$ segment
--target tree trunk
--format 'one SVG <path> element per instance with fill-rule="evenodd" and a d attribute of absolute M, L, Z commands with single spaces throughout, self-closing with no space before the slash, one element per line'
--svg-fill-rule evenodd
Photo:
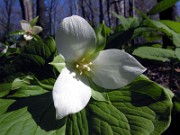
<path fill-rule="evenodd" d="M 3 0 L 3 2 L 5 6 L 5 12 L 7 15 L 8 16 L 4 17 L 3 21 L 4 20 L 5 33 L 3 34 L 7 35 L 8 35 L 8 34 L 11 30 L 12 27 L 11 26 L 12 22 L 11 24 L 11 17 L 13 10 L 12 12 L 13 8 L 13 7 L 15 0 Z M 5 36 L 5 40 L 8 40 L 6 38 Z"/>
<path fill-rule="evenodd" d="M 7 35 L 10 31 L 11 17 L 12 9 L 12 1 L 5 0 L 6 6 L 7 16 L 7 20 L 6 33 Z"/>
<path fill-rule="evenodd" d="M 134 17 L 135 17 L 135 0 L 129 0 L 129 16 Z"/>
<path fill-rule="evenodd" d="M 79 6 L 78 1 L 75 1 L 75 12 L 77 16 L 79 13 Z"/>
<path fill-rule="evenodd" d="M 92 26 L 94 26 L 95 25 L 94 20 L 95 16 L 94 18 L 94 12 L 92 4 L 92 0 L 89 0 L 89 4 L 88 5 L 90 12 L 90 21 Z"/>
<path fill-rule="evenodd" d="M 119 14 L 118 6 L 118 2 L 120 1 L 116 1 L 114 0 L 114 9 L 117 14 Z M 117 27 L 119 23 L 119 19 L 117 18 L 116 18 L 115 24 Z"/>
<path fill-rule="evenodd" d="M 106 2 L 107 6 L 107 14 L 109 27 L 111 27 L 111 21 L 110 8 L 110 0 L 107 0 L 107 4 Z"/>
<path fill-rule="evenodd" d="M 84 0 L 80 0 L 79 3 L 80 1 L 80 6 L 82 14 L 82 17 L 85 18 L 85 11 L 84 4 Z"/>
<path fill-rule="evenodd" d="M 71 17 L 73 14 L 73 1 L 71 0 L 69 0 L 69 13 Z"/>
<path fill-rule="evenodd" d="M 25 9 L 24 5 L 23 0 L 19 0 L 21 9 L 22 17 L 25 21 L 26 19 L 26 18 L 25 15 L 26 17 L 25 13 Z"/>
<path fill-rule="evenodd" d="M 104 17 L 103 9 L 103 5 L 104 1 L 103 0 L 99 0 L 99 22 L 102 23 L 103 23 Z"/>
<path fill-rule="evenodd" d="M 54 7 L 54 0 L 50 0 L 49 7 L 49 14 L 48 12 L 49 16 L 48 14 L 49 19 L 49 23 L 48 21 L 49 24 L 49 27 L 48 27 L 50 35 L 52 34 L 52 11 Z"/>
<path fill-rule="evenodd" d="M 46 32 L 45 25 L 45 7 L 44 0 L 37 0 L 37 16 L 39 16 L 39 18 L 37 24 L 38 25 L 42 27 L 43 29 L 43 30 L 40 34 L 40 35 L 43 39 L 45 36 L 45 30 Z"/>
<path fill-rule="evenodd" d="M 119 2 L 120 10 L 120 12 L 122 16 L 125 16 L 125 2 L 126 1 L 122 0 Z"/>
<path fill-rule="evenodd" d="M 20 0 L 20 4 L 22 12 L 22 17 L 25 21 L 26 20 L 30 22 L 31 21 L 33 17 L 32 6 L 32 0 Z"/>

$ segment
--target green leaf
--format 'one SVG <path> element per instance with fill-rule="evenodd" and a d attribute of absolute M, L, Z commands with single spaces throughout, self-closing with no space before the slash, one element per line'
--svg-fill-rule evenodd
<path fill-rule="evenodd" d="M 40 81 L 40 83 L 53 86 L 56 80 L 55 78 L 47 78 L 49 79 L 44 79 Z"/>
<path fill-rule="evenodd" d="M 97 101 L 102 101 L 110 103 L 110 102 L 107 92 L 108 90 L 105 89 L 100 87 L 94 83 L 90 78 L 89 80 L 89 84 L 91 88 L 92 98 Z"/>
<path fill-rule="evenodd" d="M 174 31 L 178 33 L 180 33 L 180 22 L 177 22 L 169 20 L 160 20 L 160 22 L 161 22 L 167 26 Z"/>
<path fill-rule="evenodd" d="M 53 78 L 43 79 L 45 80 L 39 81 L 35 76 L 34 78 L 39 86 L 40 86 L 44 89 L 48 90 L 52 90 L 55 82 L 56 80 Z"/>
<path fill-rule="evenodd" d="M 25 66 L 27 64 L 32 65 L 43 66 L 46 62 L 45 63 L 45 59 L 42 58 L 42 57 L 35 54 L 22 53 L 16 57 L 14 62 L 16 62 L 14 63 L 18 66 L 21 65 Z"/>
<path fill-rule="evenodd" d="M 160 22 L 159 21 L 151 20 L 151 23 L 157 28 L 161 31 L 165 33 L 165 34 L 171 38 L 172 36 L 172 40 L 175 46 L 176 45 L 178 48 L 180 45 L 180 34 L 175 32 L 172 30 L 167 26 Z"/>
<path fill-rule="evenodd" d="M 84 116 L 85 112 L 88 117 L 88 121 L 89 133 L 82 132 L 86 135 L 92 135 L 90 134 L 101 135 L 99 134 L 108 135 L 114 134 L 121 135 L 158 135 L 166 130 L 170 122 L 170 117 L 172 106 L 172 102 L 170 98 L 169 99 L 169 94 L 166 93 L 163 88 L 151 81 L 150 81 L 143 77 L 140 77 L 132 83 L 125 87 L 121 89 L 108 92 L 109 97 L 112 104 L 104 102 L 100 102 L 92 100 L 86 108 L 86 113 L 84 110 L 77 114 L 72 115 L 68 120 L 70 119 L 72 123 L 68 123 L 68 134 L 78 135 L 79 133 L 87 128 L 86 124 L 82 125 L 77 122 L 85 119 Z M 77 120 L 78 117 L 78 121 Z"/>
<path fill-rule="evenodd" d="M 171 7 L 177 2 L 179 1 L 177 0 L 162 0 L 153 7 L 152 8 L 149 12 L 148 14 L 153 15 L 154 15 L 163 11 Z"/>
<path fill-rule="evenodd" d="M 171 99 L 175 96 L 173 92 L 171 92 L 173 91 L 167 88 L 163 87 L 163 88 L 167 95 L 169 95 L 169 99 Z M 160 87 L 162 87 L 161 85 Z"/>
<path fill-rule="evenodd" d="M 33 39 L 37 42 L 42 41 L 42 39 L 39 35 L 35 34 L 33 34 Z"/>
<path fill-rule="evenodd" d="M 172 34 L 172 38 L 173 42 L 176 47 L 180 47 L 180 34 L 178 33 L 173 32 Z"/>
<path fill-rule="evenodd" d="M 153 82 L 147 80 L 141 79 L 143 80 L 137 80 L 135 81 L 131 84 L 124 88 L 119 91 L 117 91 L 109 93 L 109 97 L 113 105 L 119 110 L 124 113 L 127 119 L 130 126 L 131 130 L 130 130 L 132 134 L 140 134 L 144 135 L 147 134 L 158 135 L 162 133 L 168 126 L 170 122 L 170 117 L 172 105 L 172 103 L 167 94 L 163 89 L 163 88 L 159 86 Z M 143 125 L 139 125 L 139 123 L 144 123 Z M 128 101 L 131 101 L 131 104 L 128 103 Z M 158 100 L 160 100 L 161 101 L 159 103 Z M 129 99 L 130 94 L 131 98 Z"/>
<path fill-rule="evenodd" d="M 174 110 L 173 111 L 177 112 L 175 113 L 180 113 L 180 99 L 176 97 L 173 99 L 174 104 L 173 108 Z"/>
<path fill-rule="evenodd" d="M 156 41 L 161 39 L 162 37 L 158 31 L 157 29 L 153 28 L 144 27 L 140 27 L 138 28 L 134 31 L 133 39 L 134 38 L 143 37 L 147 40 L 145 41 L 151 42 Z"/>
<path fill-rule="evenodd" d="M 31 83 L 29 82 L 34 79 L 30 76 L 27 76 L 22 79 L 18 78 L 16 78 L 12 83 L 12 85 L 11 89 L 14 90 L 27 85 Z"/>
<path fill-rule="evenodd" d="M 114 33 L 114 34 L 110 36 L 107 42 L 107 48 L 122 48 L 122 46 L 126 44 L 132 39 L 134 32 L 135 29 L 129 29 L 126 31 L 119 31 L 118 33 Z"/>
<path fill-rule="evenodd" d="M 4 82 L 9 83 L 12 85 L 12 81 L 13 83 L 14 79 L 19 78 L 26 76 L 26 74 L 20 72 L 12 71 L 14 72 L 9 72 L 11 73 L 7 75 L 9 76 L 6 76 L 3 80 Z"/>
<path fill-rule="evenodd" d="M 133 37 L 134 39 L 134 34 L 135 30 L 139 27 L 141 20 L 137 18 L 126 18 L 123 16 L 119 15 L 115 13 L 113 14 L 121 21 L 121 25 L 119 26 L 115 29 L 115 33 L 111 35 L 110 36 L 107 41 L 107 45 L 106 48 L 118 48 L 122 49 L 126 48 L 124 46 L 130 42 Z"/>
<path fill-rule="evenodd" d="M 172 102 L 170 97 L 167 93 L 164 88 L 151 81 L 144 77 L 139 77 L 134 81 L 130 84 L 123 88 L 109 91 L 108 93 L 111 104 L 106 102 L 100 102 L 93 100 L 91 100 L 85 109 L 78 113 L 72 114 L 61 120 L 55 120 L 55 109 L 53 106 L 52 93 L 47 93 L 42 95 L 16 100 L 0 99 L 1 104 L 0 105 L 0 131 L 1 135 L 12 135 L 16 134 L 21 135 L 35 135 L 33 134 L 39 135 L 43 134 L 44 135 L 66 135 L 81 135 L 79 134 L 88 135 L 111 135 L 115 134 L 120 135 L 160 135 L 166 130 L 170 123 L 170 118 L 172 106 Z"/>
<path fill-rule="evenodd" d="M 24 35 L 25 33 L 25 31 L 23 30 L 19 30 L 9 33 L 9 35 Z"/>
<path fill-rule="evenodd" d="M 77 113 L 74 115 L 70 115 L 67 120 L 66 129 L 66 135 L 89 135 L 89 130 L 90 130 L 88 126 L 88 122 L 87 113 L 85 109 L 81 111 L 82 112 Z"/>
<path fill-rule="evenodd" d="M 10 93 L 11 87 L 11 83 L 4 83 L 0 84 L 0 97 L 4 97 L 4 96 L 8 95 L 9 91 Z"/>
<path fill-rule="evenodd" d="M 114 12 L 113 15 L 118 18 L 121 22 L 122 27 L 123 25 L 124 30 L 126 30 L 130 28 L 130 22 L 128 22 L 128 20 L 124 17 L 125 16 L 119 15 L 118 14 Z"/>
<path fill-rule="evenodd" d="M 48 91 L 44 89 L 39 86 L 35 85 L 27 85 L 23 86 L 17 90 L 15 91 L 17 92 L 13 93 L 14 94 L 9 97 L 28 97 L 38 95 L 43 94 L 47 92 L 48 92 Z"/>
<path fill-rule="evenodd" d="M 180 33 L 177 33 L 161 22 L 160 21 L 152 20 L 147 17 L 146 18 L 147 21 L 145 21 L 145 25 L 149 26 L 147 27 L 151 27 L 155 28 L 161 32 L 162 32 L 168 36 L 173 42 L 176 47 L 180 47 Z"/>
<path fill-rule="evenodd" d="M 131 28 L 136 28 L 140 23 L 138 19 L 139 18 L 125 18 L 124 16 L 116 14 L 117 13 L 113 13 L 113 15 L 119 19 L 123 28 L 123 30 L 127 30 Z"/>
<path fill-rule="evenodd" d="M 56 51 L 56 44 L 53 38 L 54 37 L 47 37 L 44 41 L 44 42 L 48 47 L 50 52 L 53 53 Z"/>
<path fill-rule="evenodd" d="M 135 7 L 135 10 L 140 16 L 141 17 L 144 19 L 150 20 L 149 19 L 146 13 L 142 12 L 142 11 Z"/>
<path fill-rule="evenodd" d="M 99 134 L 106 135 L 111 135 L 115 134 L 120 135 L 130 135 L 130 130 L 132 130 L 128 127 L 130 126 L 128 123 L 127 119 L 124 114 L 120 111 L 114 106 L 113 105 L 101 102 L 90 104 L 89 107 L 89 123 L 94 123 L 89 125 L 90 127 L 90 134 L 101 135 Z"/>
<path fill-rule="evenodd" d="M 175 52 L 178 59 L 180 60 L 180 48 L 176 48 Z"/>
<path fill-rule="evenodd" d="M 31 27 L 35 26 L 39 18 L 39 16 L 38 16 L 34 18 L 30 21 L 30 23 Z"/>
<path fill-rule="evenodd" d="M 135 49 L 133 53 L 133 55 L 137 56 L 144 59 L 155 60 L 164 62 L 168 62 L 174 59 L 178 59 L 177 58 L 174 51 L 172 50 L 164 49 L 160 48 L 148 47 L 140 47 L 136 49 Z"/>
<path fill-rule="evenodd" d="M 39 78 L 41 77 L 42 78 L 44 77 L 49 78 L 53 76 L 54 74 L 54 72 L 52 70 L 52 65 L 51 67 L 48 63 L 52 61 L 54 58 L 57 52 L 55 43 L 53 38 L 49 37 L 43 40 L 31 41 L 29 44 L 22 49 L 20 54 L 14 58 L 14 64 L 17 70 L 22 72 L 25 73 L 30 72 L 34 74 Z"/>
<path fill-rule="evenodd" d="M 0 100 L 0 104 L 1 102 L 0 107 L 0 118 L 2 114 L 6 113 L 6 112 L 10 105 L 14 103 L 15 101 L 16 100 L 12 100 L 6 99 L 7 100 L 1 99 Z"/>
<path fill-rule="evenodd" d="M 159 21 L 149 19 L 147 23 L 150 23 L 147 25 L 154 27 L 163 32 L 167 35 L 170 36 L 172 35 L 172 30 L 164 24 Z"/>
<path fill-rule="evenodd" d="M 59 73 L 60 73 L 65 66 L 66 65 L 64 59 L 61 55 L 57 55 L 52 62 L 48 63 L 54 66 L 56 68 Z"/>
<path fill-rule="evenodd" d="M 51 37 L 47 37 L 47 38 L 42 41 L 43 40 L 39 40 L 30 42 L 30 44 L 24 47 L 23 53 L 34 55 L 37 55 L 41 57 L 46 60 L 53 59 L 56 52 L 56 45 L 54 39 Z"/>
<path fill-rule="evenodd" d="M 101 91 L 101 93 L 92 89 L 91 88 L 92 97 L 94 100 L 99 101 L 109 102 L 109 98 L 107 94 L 108 93 L 102 93 Z"/>
<path fill-rule="evenodd" d="M 91 130 L 90 129 L 90 134 L 95 134 L 99 135 L 100 134 L 107 135 L 111 134 L 126 135 L 135 135 L 133 134 L 142 135 L 158 135 L 162 133 L 168 126 L 170 122 L 170 116 L 172 105 L 172 103 L 168 96 L 161 87 L 150 81 L 140 78 L 142 79 L 138 79 L 129 85 L 124 88 L 110 92 L 108 92 L 109 97 L 112 104 L 108 104 L 103 102 L 94 102 L 89 105 L 89 123 L 94 123 L 89 125 Z"/>
<path fill-rule="evenodd" d="M 103 50 L 106 44 L 106 29 L 104 24 L 100 25 L 97 29 L 95 29 L 97 40 L 97 45 L 98 49 L 96 50 Z"/>
<path fill-rule="evenodd" d="M 51 85 L 48 80 L 43 80 L 47 83 L 45 84 L 44 84 L 35 77 L 30 76 L 27 76 L 23 77 L 21 78 L 23 79 L 17 78 L 12 82 L 12 85 L 11 89 L 14 90 L 12 94 L 8 96 L 11 97 L 26 97 L 38 95 L 43 94 L 47 92 L 49 91 L 47 90 L 51 90 L 53 89 L 53 85 L 54 83 Z"/>
<path fill-rule="evenodd" d="M 49 135 L 65 135 L 65 130 L 66 128 L 65 123 L 65 119 L 59 121 L 55 119 L 55 110 L 53 106 L 52 98 L 51 97 L 51 93 L 50 93 L 38 96 L 29 98 L 25 98 L 20 100 L 13 101 L 15 100 L 0 99 L 1 103 L 3 103 L 4 104 L 0 104 L 0 111 L 1 113 L 3 108 L 3 113 L 6 109 L 6 113 L 0 115 L 0 131 L 1 135 L 15 135 L 13 134 L 20 135 Z"/>

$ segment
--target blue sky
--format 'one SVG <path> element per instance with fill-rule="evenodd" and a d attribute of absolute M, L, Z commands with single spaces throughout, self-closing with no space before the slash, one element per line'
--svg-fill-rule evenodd
<path fill-rule="evenodd" d="M 179 16 L 180 14 L 180 1 L 178 2 L 177 3 L 177 9 Z"/>

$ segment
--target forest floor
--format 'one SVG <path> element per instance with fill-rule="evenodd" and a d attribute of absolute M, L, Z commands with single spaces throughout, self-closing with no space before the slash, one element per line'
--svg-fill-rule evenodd
<path fill-rule="evenodd" d="M 147 69 L 145 73 L 145 75 L 147 75 L 151 80 L 156 82 L 161 85 L 172 90 L 172 91 L 176 93 L 177 91 L 179 94 L 180 90 L 180 63 L 175 65 L 174 65 L 170 63 L 161 64 L 153 63 L 146 63 L 144 64 L 143 64 Z"/>

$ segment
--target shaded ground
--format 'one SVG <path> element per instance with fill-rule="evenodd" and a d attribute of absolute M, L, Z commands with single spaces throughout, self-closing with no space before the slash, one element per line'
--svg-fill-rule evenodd
<path fill-rule="evenodd" d="M 172 65 L 174 64 L 168 63 L 161 64 L 155 63 L 144 63 L 146 64 L 142 64 L 147 68 L 147 72 L 146 70 L 145 75 L 146 75 L 152 80 L 165 87 L 169 88 L 173 91 L 177 91 L 180 92 L 180 63 L 178 64 Z"/>

